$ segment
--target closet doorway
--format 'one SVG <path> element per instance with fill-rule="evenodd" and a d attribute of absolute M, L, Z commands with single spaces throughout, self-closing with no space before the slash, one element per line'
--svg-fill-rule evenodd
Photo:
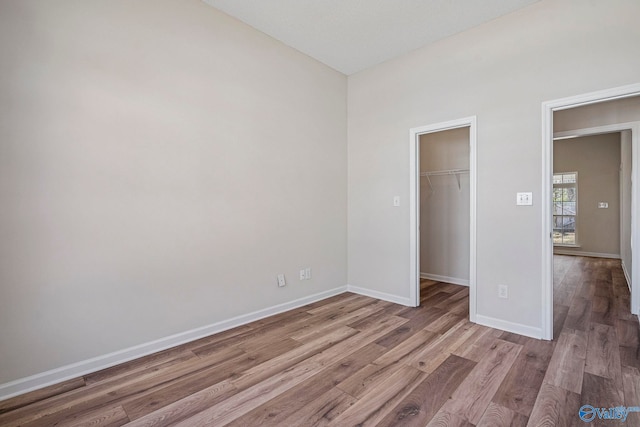
<path fill-rule="evenodd" d="M 472 117 L 454 121 L 410 129 L 411 178 L 410 199 L 411 258 L 410 297 L 416 306 L 420 306 L 421 294 L 421 278 L 425 286 L 443 283 L 469 287 L 469 319 L 474 322 L 476 314 L 475 269 L 475 243 L 476 229 L 475 225 L 476 177 L 476 117 Z"/>

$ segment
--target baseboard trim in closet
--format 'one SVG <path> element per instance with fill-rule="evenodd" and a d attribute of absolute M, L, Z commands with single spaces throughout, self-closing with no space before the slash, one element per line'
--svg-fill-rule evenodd
<path fill-rule="evenodd" d="M 154 353 L 236 327 L 315 302 L 346 292 L 347 285 L 266 308 L 201 327 L 128 348 L 57 368 L 2 384 L 0 384 L 0 401 L 32 391 L 104 369 Z"/>
<path fill-rule="evenodd" d="M 433 274 L 429 273 L 425 273 L 421 272 L 419 277 L 423 279 L 433 280 L 439 282 L 449 283 L 459 285 L 465 286 L 469 286 L 469 279 L 464 279 L 452 277 Z"/>

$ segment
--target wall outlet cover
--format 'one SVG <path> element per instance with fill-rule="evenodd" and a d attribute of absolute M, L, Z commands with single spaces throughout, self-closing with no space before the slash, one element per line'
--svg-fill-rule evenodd
<path fill-rule="evenodd" d="M 508 287 L 505 285 L 499 285 L 498 290 L 498 296 L 501 298 L 508 298 Z"/>

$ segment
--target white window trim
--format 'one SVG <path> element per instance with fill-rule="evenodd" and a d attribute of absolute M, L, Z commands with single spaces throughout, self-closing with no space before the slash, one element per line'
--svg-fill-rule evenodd
<path fill-rule="evenodd" d="M 575 216 L 574 235 L 574 243 L 553 243 L 553 247 L 573 247 L 577 248 L 581 247 L 579 241 L 579 210 L 578 206 L 579 200 L 579 189 L 578 191 L 579 183 L 579 175 L 577 171 L 568 171 L 564 172 L 554 172 L 553 175 L 557 175 L 574 174 L 576 178 L 575 179 L 575 183 L 553 183 L 553 188 L 564 188 L 575 187 L 576 191 L 576 198 L 575 202 L 576 204 L 574 218 Z M 553 217 L 558 216 L 554 214 Z"/>

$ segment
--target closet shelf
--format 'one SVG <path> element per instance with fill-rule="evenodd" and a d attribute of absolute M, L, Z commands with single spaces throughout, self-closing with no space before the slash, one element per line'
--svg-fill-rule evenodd
<path fill-rule="evenodd" d="M 421 171 L 420 176 L 426 176 L 445 175 L 453 175 L 457 174 L 468 173 L 470 169 L 450 169 L 448 170 L 432 171 L 422 172 Z"/>
<path fill-rule="evenodd" d="M 459 190 L 461 190 L 460 174 L 465 173 L 469 173 L 469 169 L 451 169 L 447 170 L 433 171 L 421 172 L 420 174 L 421 178 L 423 176 L 427 178 L 431 192 L 435 192 L 432 185 L 431 181 L 429 177 L 431 176 L 444 175 L 455 175 L 457 182 Z"/>

